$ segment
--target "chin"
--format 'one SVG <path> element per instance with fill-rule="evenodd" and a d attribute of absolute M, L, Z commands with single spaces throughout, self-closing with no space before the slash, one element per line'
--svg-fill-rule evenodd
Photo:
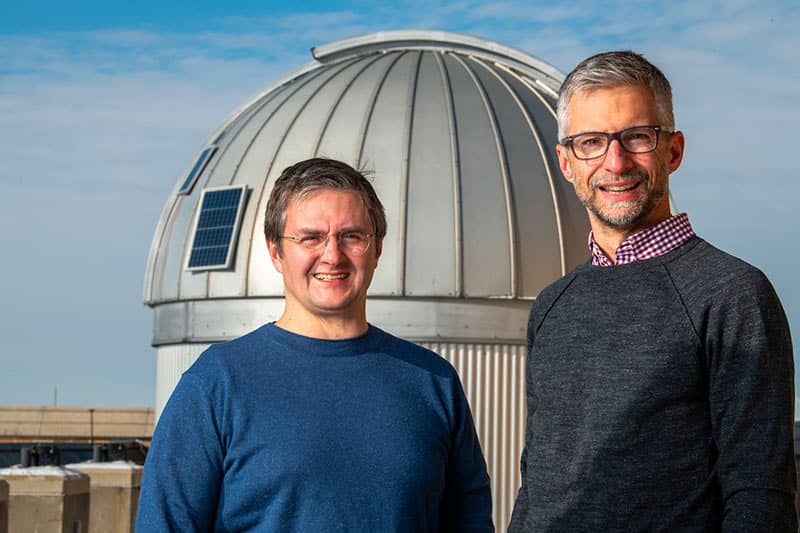
<path fill-rule="evenodd" d="M 604 224 L 615 229 L 627 230 L 639 226 L 644 217 L 643 217 L 642 213 L 632 213 L 612 217 L 608 216 L 599 217 Z"/>
<path fill-rule="evenodd" d="M 353 315 L 353 309 L 357 307 L 354 301 L 346 300 L 339 300 L 337 301 L 324 301 L 315 303 L 315 307 L 319 310 L 320 314 L 331 316 L 339 315 L 343 317 Z"/>
<path fill-rule="evenodd" d="M 629 229 L 638 225 L 645 217 L 648 211 L 648 202 L 645 200 L 637 200 L 633 201 L 623 202 L 616 206 L 607 206 L 599 207 L 595 204 L 585 205 L 598 220 L 607 226 L 617 229 Z"/>

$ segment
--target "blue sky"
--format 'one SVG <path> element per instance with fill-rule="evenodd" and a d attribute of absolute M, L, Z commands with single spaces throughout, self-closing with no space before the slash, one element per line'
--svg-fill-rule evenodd
<path fill-rule="evenodd" d="M 3 164 L 0 168 L 0 285 L 5 303 L 0 310 L 0 404 L 28 405 L 51 404 L 56 386 L 60 405 L 153 405 L 156 356 L 150 346 L 153 313 L 141 303 L 144 271 L 151 237 L 168 194 L 199 148 L 230 113 L 273 82 L 311 61 L 310 47 L 354 35 L 390 29 L 434 29 L 473 34 L 522 49 L 567 72 L 583 57 L 602 50 L 630 48 L 644 53 L 664 70 L 674 85 L 676 122 L 688 137 L 684 166 L 672 176 L 672 195 L 679 208 L 688 212 L 697 232 L 720 247 L 761 267 L 773 281 L 787 311 L 795 338 L 795 352 L 800 352 L 799 214 L 796 206 L 800 193 L 795 129 L 800 122 L 800 9 L 795 2 L 746 1 L 654 3 L 539 2 L 407 1 L 380 7 L 371 2 L 209 2 L 118 3 L 78 1 L 70 3 L 48 1 L 5 5 L 0 28 L 0 141 Z"/>

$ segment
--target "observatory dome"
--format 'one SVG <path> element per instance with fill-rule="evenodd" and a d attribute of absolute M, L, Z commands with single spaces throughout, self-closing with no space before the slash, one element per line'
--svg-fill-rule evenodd
<path fill-rule="evenodd" d="M 373 172 L 373 183 L 387 210 L 388 227 L 381 260 L 370 289 L 371 305 L 389 299 L 395 311 L 398 299 L 470 300 L 475 299 L 527 300 L 586 257 L 587 218 L 569 183 L 559 175 L 556 156 L 555 98 L 563 75 L 553 67 L 518 50 L 475 37 L 439 32 L 402 31 L 377 33 L 313 48 L 315 61 L 257 96 L 235 113 L 206 143 L 171 193 L 152 242 L 143 300 L 157 311 L 154 344 L 219 341 L 244 332 L 238 325 L 255 311 L 258 325 L 282 307 L 281 302 L 256 308 L 244 302 L 283 297 L 282 280 L 269 261 L 262 230 L 265 206 L 274 180 L 286 166 L 315 155 L 336 158 Z M 220 262 L 189 267 L 204 190 L 239 187 L 244 191 Z M 407 338 L 488 337 L 470 327 L 435 331 L 426 317 L 419 331 L 405 331 Z M 224 329 L 206 326 L 204 302 L 212 302 L 217 316 L 226 300 L 237 309 Z M 498 330 L 493 323 L 488 338 L 522 340 L 524 320 Z"/>
<path fill-rule="evenodd" d="M 356 37 L 313 48 L 313 61 L 244 104 L 205 143 L 170 193 L 152 242 L 144 288 L 144 302 L 155 310 L 154 345 L 157 349 L 157 413 L 161 410 L 178 377 L 209 343 L 230 339 L 278 318 L 283 308 L 283 281 L 271 265 L 263 235 L 264 210 L 274 181 L 286 166 L 314 156 L 335 158 L 371 171 L 373 184 L 386 209 L 388 229 L 380 262 L 368 294 L 368 320 L 395 335 L 426 345 L 450 359 L 458 369 L 471 403 L 494 484 L 498 529 L 507 519 L 518 481 L 516 469 L 524 424 L 524 330 L 531 301 L 540 290 L 587 257 L 588 220 L 571 187 L 560 175 L 556 155 L 556 96 L 564 75 L 545 62 L 519 50 L 476 37 L 433 31 L 394 31 Z"/>

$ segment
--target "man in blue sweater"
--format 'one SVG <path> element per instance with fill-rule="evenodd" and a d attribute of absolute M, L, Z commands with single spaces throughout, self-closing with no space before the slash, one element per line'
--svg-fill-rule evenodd
<path fill-rule="evenodd" d="M 670 84 L 659 69 L 634 52 L 610 52 L 590 57 L 578 65 L 561 86 L 557 107 L 560 169 L 587 210 L 592 230 L 589 237 L 591 259 L 542 291 L 532 307 L 528 327 L 526 446 L 521 458 L 522 480 L 509 531 L 602 532 L 797 532 L 794 498 L 796 481 L 793 441 L 793 353 L 787 321 L 772 285 L 759 270 L 719 250 L 695 235 L 686 214 L 671 215 L 669 199 L 669 175 L 679 168 L 684 150 L 684 135 L 675 129 Z"/>
<path fill-rule="evenodd" d="M 434 353 L 394 337 L 366 322 L 366 293 L 379 258 L 387 226 L 383 208 L 367 178 L 349 166 L 335 160 L 311 159 L 286 168 L 275 184 L 266 209 L 265 235 L 273 265 L 282 274 L 285 286 L 285 311 L 279 319 L 235 340 L 210 347 L 182 377 L 159 420 L 145 466 L 136 531 L 266 531 L 329 532 L 492 531 L 489 479 L 468 404 L 453 366 Z"/>

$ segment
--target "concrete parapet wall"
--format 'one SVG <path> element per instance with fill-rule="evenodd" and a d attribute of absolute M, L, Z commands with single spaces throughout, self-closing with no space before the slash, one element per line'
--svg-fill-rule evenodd
<path fill-rule="evenodd" d="M 80 440 L 139 439 L 149 440 L 152 435 L 154 423 L 154 412 L 152 408 L 68 407 L 48 407 L 0 406 L 0 441 L 41 440 L 61 441 Z"/>
<path fill-rule="evenodd" d="M 85 473 L 90 477 L 91 495 L 89 533 L 105 533 L 109 532 L 126 533 L 134 531 L 136 514 L 138 508 L 139 496 L 143 467 L 130 462 L 117 461 L 109 463 L 80 463 L 68 465 L 68 468 Z"/>
<path fill-rule="evenodd" d="M 9 493 L 8 484 L 5 480 L 0 480 L 0 533 L 8 533 L 8 505 Z"/>
<path fill-rule="evenodd" d="M 8 484 L 9 495 L 8 516 L 8 531 L 15 532 L 59 533 L 69 532 L 88 533 L 89 529 L 90 483 L 87 475 L 60 467 L 48 466 L 44 467 L 16 468 L 0 469 L 0 478 Z"/>

